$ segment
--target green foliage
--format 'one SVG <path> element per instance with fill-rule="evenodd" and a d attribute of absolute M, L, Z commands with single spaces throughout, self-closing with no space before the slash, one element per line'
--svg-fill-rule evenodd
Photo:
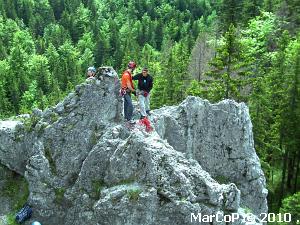
<path fill-rule="evenodd" d="M 253 211 L 249 208 L 248 207 L 244 208 L 245 213 L 247 214 L 252 213 L 253 215 Z"/>
<path fill-rule="evenodd" d="M 223 28 L 223 31 L 227 31 L 231 25 L 237 27 L 237 25 L 240 21 L 242 17 L 241 12 L 242 14 L 242 1 L 240 0 L 223 0 L 221 4 L 220 5 L 220 10 L 219 12 L 221 24 Z"/>
<path fill-rule="evenodd" d="M 299 222 L 296 222 L 300 220 L 300 192 L 295 193 L 295 194 L 284 199 L 283 202 L 281 209 L 280 207 L 280 211 L 283 215 L 283 213 L 290 213 L 292 216 L 292 221 L 289 223 L 280 223 L 283 224 L 299 224 Z"/>
<path fill-rule="evenodd" d="M 40 120 L 35 116 L 32 115 L 28 118 L 23 119 L 19 119 L 24 123 L 25 130 L 28 132 L 34 131 L 33 130 L 38 122 Z"/>
<path fill-rule="evenodd" d="M 53 175 L 57 175 L 57 172 L 56 163 L 52 155 L 51 151 L 52 150 L 48 148 L 50 147 L 45 147 L 45 157 L 47 158 L 50 168 L 51 172 Z"/>
<path fill-rule="evenodd" d="M 5 87 L 1 93 L 1 117 L 21 113 L 28 112 L 34 107 L 44 108 L 57 102 L 67 90 L 69 83 L 72 87 L 82 81 L 87 67 L 93 65 L 111 65 L 117 70 L 122 72 L 126 67 L 128 60 L 135 59 L 140 65 L 149 67 L 152 74 L 161 76 L 169 71 L 161 71 L 166 66 L 176 63 L 182 63 L 174 73 L 184 73 L 189 55 L 189 50 L 192 46 L 193 40 L 198 36 L 199 28 L 198 18 L 202 18 L 201 26 L 205 25 L 205 18 L 211 14 L 216 15 L 211 6 L 203 1 L 181 2 L 170 2 L 165 0 L 157 2 L 147 1 L 134 2 L 130 1 L 124 5 L 119 1 L 69 1 L 65 2 L 53 0 L 28 1 L 20 0 L 17 5 L 15 1 L 7 1 L 0 5 L 1 16 L 0 21 L 0 60 L 6 60 L 7 64 L 4 76 L 0 75 L 0 85 Z M 168 65 L 164 55 L 160 54 L 164 40 L 177 41 Z M 173 101 L 171 96 L 165 96 L 169 104 L 180 101 L 185 95 L 186 82 L 180 83 L 178 80 L 172 90 L 179 91 L 179 99 Z M 174 79 L 181 74 L 169 74 Z M 185 46 L 182 54 L 179 46 Z M 189 31 L 193 26 L 193 32 Z M 130 17 L 123 16 L 130 14 Z"/>
<path fill-rule="evenodd" d="M 129 200 L 130 200 L 134 202 L 138 201 L 139 197 L 140 197 L 140 193 L 142 193 L 142 190 L 139 188 L 132 188 L 128 190 L 127 189 L 127 193 Z"/>
<path fill-rule="evenodd" d="M 4 185 L 0 190 L 0 195 L 3 196 L 8 197 L 12 203 L 13 209 L 15 211 L 19 210 L 27 201 L 29 194 L 29 188 L 27 183 L 25 179 L 19 175 L 13 172 L 7 178 L 4 183 Z"/>
<path fill-rule="evenodd" d="M 6 216 L 7 221 L 7 225 L 18 225 L 18 224 L 15 218 L 15 214 L 13 213 L 10 214 Z"/>
<path fill-rule="evenodd" d="M 213 78 L 214 82 L 211 83 L 210 88 L 211 92 L 214 93 L 211 100 L 220 100 L 226 98 L 232 98 L 238 101 L 245 100 L 245 98 L 242 93 L 244 88 L 249 83 L 248 78 L 251 67 L 250 63 L 248 59 L 244 53 L 245 51 L 244 47 L 241 42 L 236 29 L 231 23 L 228 30 L 225 34 L 220 44 L 220 46 L 217 50 L 217 54 L 215 58 L 211 61 L 211 65 L 212 69 L 206 74 Z"/>
<path fill-rule="evenodd" d="M 57 48 L 62 45 L 62 44 L 68 40 L 70 40 L 70 36 L 68 30 L 67 30 L 62 26 L 58 24 L 54 24 L 52 23 L 45 27 L 43 36 L 46 47 L 48 47 L 51 45 L 55 46 Z"/>
<path fill-rule="evenodd" d="M 188 89 L 187 90 L 187 95 L 198 96 L 202 96 L 203 94 L 201 86 L 199 82 L 195 80 L 192 80 L 192 81 Z"/>
<path fill-rule="evenodd" d="M 55 203 L 58 204 L 62 204 L 64 199 L 64 195 L 66 190 L 65 188 L 57 188 L 53 191 L 55 191 Z"/>
<path fill-rule="evenodd" d="M 215 180 L 220 184 L 226 184 L 230 183 L 229 179 L 227 177 L 219 175 L 219 176 L 214 177 Z"/>
<path fill-rule="evenodd" d="M 0 115 L 7 116 L 9 115 L 12 110 L 12 105 L 9 99 L 8 94 L 8 76 L 10 69 L 8 62 L 5 60 L 1 61 L 0 62 L 0 77 L 3 79 L 0 79 Z"/>
<path fill-rule="evenodd" d="M 152 98 L 155 102 L 154 107 L 159 107 L 165 104 L 170 105 L 177 104 L 183 100 L 186 96 L 186 90 L 190 81 L 190 76 L 187 72 L 187 66 L 189 58 L 188 48 L 186 42 L 182 41 L 174 44 L 169 50 L 164 59 L 163 69 L 162 67 L 161 71 L 158 67 L 158 74 L 155 78 L 155 84 L 154 88 L 152 92 Z M 164 45 L 170 45 L 167 41 Z"/>
<path fill-rule="evenodd" d="M 38 108 L 38 104 L 37 99 L 38 95 L 37 88 L 37 83 L 34 79 L 29 87 L 29 90 L 24 92 L 24 93 L 21 99 L 21 113 L 28 113 L 34 108 Z"/>
<path fill-rule="evenodd" d="M 92 191 L 91 196 L 97 199 L 101 198 L 100 197 L 101 190 L 107 185 L 105 184 L 104 180 L 93 180 L 92 183 Z"/>

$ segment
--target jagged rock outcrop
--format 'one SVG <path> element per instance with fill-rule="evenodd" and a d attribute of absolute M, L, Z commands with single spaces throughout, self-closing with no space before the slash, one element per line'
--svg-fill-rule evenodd
<path fill-rule="evenodd" d="M 163 139 L 166 139 L 171 146 L 178 151 L 185 153 L 188 158 L 192 158 L 198 161 L 201 166 L 213 177 L 221 183 L 235 183 L 241 192 L 241 205 L 252 210 L 255 214 L 267 213 L 267 194 L 265 178 L 260 165 L 259 159 L 255 153 L 253 140 L 252 127 L 249 114 L 248 109 L 244 103 L 239 104 L 231 100 L 226 100 L 222 101 L 217 104 L 211 104 L 206 100 L 195 97 L 188 97 L 180 106 L 165 107 L 155 111 L 155 123 L 156 130 Z"/>
<path fill-rule="evenodd" d="M 177 118 L 174 113 L 172 118 L 166 119 L 170 108 L 165 108 L 156 119 L 155 125 L 158 132 L 146 133 L 143 127 L 138 126 L 133 130 L 128 130 L 122 120 L 122 99 L 117 95 L 120 85 L 116 75 L 112 68 L 103 68 L 98 79 L 90 79 L 76 88 L 65 100 L 54 107 L 43 111 L 35 110 L 31 116 L 22 122 L 0 122 L 0 163 L 25 177 L 29 185 L 30 194 L 28 200 L 34 211 L 34 218 L 45 224 L 62 224 L 69 225 L 84 224 L 137 225 L 210 224 L 206 222 L 191 223 L 191 213 L 208 215 L 236 213 L 240 217 L 232 224 L 246 224 L 243 218 L 246 216 L 242 208 L 245 195 L 239 190 L 251 190 L 251 185 L 246 179 L 244 183 L 234 183 L 222 184 L 212 177 L 217 174 L 217 169 L 213 170 L 199 159 L 196 154 L 201 154 L 212 162 L 212 167 L 216 166 L 214 149 L 209 157 L 208 145 L 204 155 L 201 149 L 197 152 L 196 134 L 199 130 L 196 124 L 198 120 L 181 117 Z M 242 155 L 247 153 L 260 172 L 259 161 L 253 149 L 249 151 L 246 146 Z M 224 130 L 235 115 L 230 115 L 228 119 L 220 120 L 220 124 L 225 123 L 223 131 L 228 133 L 228 143 L 232 143 L 229 131 Z M 259 212 L 262 208 L 256 208 L 250 204 L 244 204 L 255 212 Z M 173 121 L 176 126 L 173 130 L 167 128 L 173 123 L 166 123 L 167 120 Z M 207 128 L 219 123 L 212 120 L 210 125 L 208 121 Z M 244 132 L 245 137 L 252 141 L 252 137 L 246 137 L 252 130 Z M 188 136 L 183 121 L 194 126 L 188 125 Z M 211 139 L 210 133 L 202 133 L 204 141 L 206 134 Z M 224 103 L 229 109 L 235 105 Z M 232 170 L 239 167 L 233 163 Z M 261 186 L 264 189 L 263 174 Z M 178 108 L 188 103 L 189 99 Z M 228 167 L 230 174 L 235 175 Z M 199 114 L 199 118 L 207 116 Z M 213 113 L 209 108 L 206 112 Z M 201 145 L 205 142 L 199 139 Z M 257 193 L 252 193 L 254 199 Z M 256 198 L 260 205 L 260 198 Z"/>

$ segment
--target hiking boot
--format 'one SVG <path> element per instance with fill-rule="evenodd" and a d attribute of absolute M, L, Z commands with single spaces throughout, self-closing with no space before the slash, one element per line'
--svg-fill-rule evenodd
<path fill-rule="evenodd" d="M 148 110 L 146 111 L 147 115 L 151 116 L 150 110 Z"/>

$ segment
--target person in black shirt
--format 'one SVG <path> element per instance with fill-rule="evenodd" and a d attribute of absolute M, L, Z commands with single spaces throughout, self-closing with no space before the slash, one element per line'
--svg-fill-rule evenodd
<path fill-rule="evenodd" d="M 141 119 L 147 116 L 148 115 L 150 115 L 150 94 L 151 90 L 153 87 L 153 79 L 148 72 L 148 68 L 144 67 L 146 68 L 143 68 L 142 73 L 140 73 L 134 76 L 133 79 L 138 81 L 138 93 L 137 91 L 139 101 L 141 117 Z"/>

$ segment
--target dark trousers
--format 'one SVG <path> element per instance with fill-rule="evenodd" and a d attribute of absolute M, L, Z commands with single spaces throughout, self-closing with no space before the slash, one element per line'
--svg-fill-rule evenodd
<path fill-rule="evenodd" d="M 127 92 L 124 96 L 124 115 L 126 120 L 128 121 L 132 119 L 133 113 L 133 106 L 130 94 L 128 93 Z"/>

